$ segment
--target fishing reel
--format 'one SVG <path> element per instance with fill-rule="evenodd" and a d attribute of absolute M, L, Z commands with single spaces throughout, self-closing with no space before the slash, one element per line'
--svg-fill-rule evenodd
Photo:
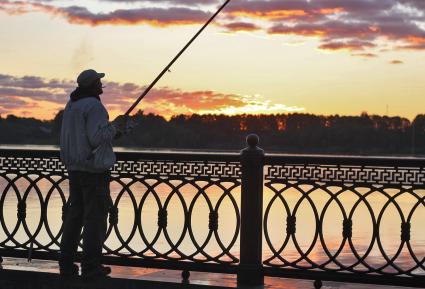
<path fill-rule="evenodd" d="M 115 135 L 114 139 L 118 139 L 125 135 L 129 134 L 138 124 L 138 123 L 129 117 L 126 122 L 124 129 L 117 131 L 116 135 Z"/>

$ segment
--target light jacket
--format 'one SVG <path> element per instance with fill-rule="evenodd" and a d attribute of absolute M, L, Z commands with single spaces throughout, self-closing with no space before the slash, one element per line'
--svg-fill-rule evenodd
<path fill-rule="evenodd" d="M 109 121 L 109 116 L 101 101 L 94 97 L 87 97 L 76 101 L 70 100 L 67 104 L 64 111 L 61 131 L 60 144 L 60 152 L 61 160 L 69 171 L 103 172 L 110 168 L 102 168 L 96 167 L 93 156 L 93 152 L 102 145 L 103 147 L 102 158 L 106 158 L 107 162 L 113 164 L 116 160 L 111 143 L 116 133 L 116 129 Z"/>

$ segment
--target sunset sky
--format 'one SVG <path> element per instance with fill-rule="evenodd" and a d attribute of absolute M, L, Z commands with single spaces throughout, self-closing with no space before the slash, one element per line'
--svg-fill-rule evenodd
<path fill-rule="evenodd" d="M 425 0 L 233 0 L 214 22 L 179 60 L 138 107 L 146 112 L 153 112 L 168 117 L 175 114 L 208 113 L 277 113 L 300 112 L 323 114 L 357 115 L 365 111 L 371 114 L 404 116 L 410 119 L 420 113 L 425 113 Z M 91 68 L 106 73 L 103 101 L 113 116 L 124 112 L 163 68 L 207 20 L 223 1 L 211 0 L 66 0 L 26 1 L 0 0 L 0 116 L 13 115 L 51 119 L 67 102 L 69 93 L 75 88 L 75 79 L 81 70 Z"/>

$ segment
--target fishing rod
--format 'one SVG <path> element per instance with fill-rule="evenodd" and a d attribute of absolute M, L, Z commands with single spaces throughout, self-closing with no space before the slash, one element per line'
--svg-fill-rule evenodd
<path fill-rule="evenodd" d="M 187 49 L 197 38 L 203 31 L 214 19 L 227 5 L 231 0 L 226 0 L 225 2 L 217 11 L 204 25 L 191 39 L 183 48 L 162 71 L 154 80 L 145 90 L 126 112 L 125 115 L 128 116 L 140 102 L 150 91 L 163 76 L 166 72 L 170 70 L 171 67 L 178 59 Z"/>

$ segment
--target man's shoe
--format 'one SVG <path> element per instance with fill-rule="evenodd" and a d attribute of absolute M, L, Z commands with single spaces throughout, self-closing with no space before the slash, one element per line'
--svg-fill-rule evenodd
<path fill-rule="evenodd" d="M 111 267 L 105 266 L 102 265 L 101 268 L 105 274 L 106 275 L 107 275 L 111 274 L 112 270 L 111 271 Z"/>
<path fill-rule="evenodd" d="M 60 275 L 64 277 L 69 277 L 78 276 L 79 272 L 79 268 L 78 265 L 74 264 L 70 264 L 72 265 L 64 265 L 60 266 L 59 271 L 60 271 Z"/>
<path fill-rule="evenodd" d="M 86 270 L 83 270 L 82 273 L 83 278 L 92 280 L 93 279 L 99 279 L 106 278 L 110 277 L 108 276 L 111 272 L 111 268 L 110 267 L 100 266 L 98 267 Z"/>

